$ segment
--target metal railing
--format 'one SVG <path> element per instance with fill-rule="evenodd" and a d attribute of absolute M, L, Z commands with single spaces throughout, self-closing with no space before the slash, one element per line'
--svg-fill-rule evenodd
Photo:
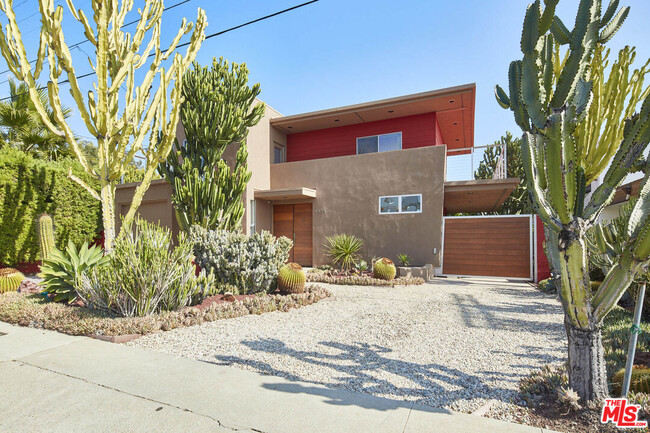
<path fill-rule="evenodd" d="M 488 149 L 494 148 L 493 153 L 496 160 L 491 165 L 492 174 L 491 178 L 496 179 L 502 179 L 507 178 L 507 150 L 504 143 L 460 149 L 447 149 L 447 156 L 446 180 L 450 181 L 471 180 L 475 179 L 475 174 L 483 161 L 485 154 Z"/>

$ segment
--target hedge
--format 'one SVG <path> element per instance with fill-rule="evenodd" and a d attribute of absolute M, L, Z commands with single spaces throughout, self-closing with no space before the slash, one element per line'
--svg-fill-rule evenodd
<path fill-rule="evenodd" d="M 98 188 L 98 182 L 87 175 L 81 166 L 77 161 L 68 159 L 54 162 L 38 160 L 25 153 L 13 148 L 0 149 L 0 263 L 10 266 L 20 263 L 36 262 L 40 257 L 36 226 L 36 220 L 41 213 L 46 212 L 53 217 L 57 248 L 63 248 L 71 240 L 77 244 L 94 239 L 101 229 L 101 212 L 100 203 L 81 187 L 67 178 L 68 169 L 92 186 Z"/>

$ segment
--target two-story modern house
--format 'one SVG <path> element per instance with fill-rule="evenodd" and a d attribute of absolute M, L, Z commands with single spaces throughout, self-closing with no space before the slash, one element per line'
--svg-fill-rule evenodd
<path fill-rule="evenodd" d="M 446 182 L 446 164 L 448 151 L 470 152 L 474 144 L 474 120 L 475 84 L 455 87 L 285 117 L 268 106 L 263 120 L 250 130 L 248 138 L 249 165 L 252 175 L 245 194 L 244 233 L 267 230 L 278 236 L 287 236 L 295 242 L 290 260 L 306 266 L 314 266 L 329 263 L 324 246 L 326 237 L 343 233 L 353 234 L 365 240 L 365 257 L 382 256 L 394 258 L 398 252 L 413 256 L 413 264 L 441 266 L 443 242 L 443 215 L 464 212 L 477 212 L 497 210 L 518 183 L 518 179 L 500 179 Z M 157 220 L 177 231 L 170 199 L 171 190 L 164 180 L 155 181 L 145 197 L 140 213 L 147 218 Z M 119 186 L 117 194 L 118 209 L 129 204 L 134 186 L 127 184 Z M 184 139 L 183 130 L 179 128 L 179 141 Z"/>

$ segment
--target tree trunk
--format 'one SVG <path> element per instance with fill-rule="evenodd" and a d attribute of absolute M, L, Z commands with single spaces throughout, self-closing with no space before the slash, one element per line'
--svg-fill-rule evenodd
<path fill-rule="evenodd" d="M 575 327 L 565 317 L 565 327 L 568 339 L 569 377 L 569 386 L 579 394 L 582 403 L 594 400 L 601 401 L 608 396 L 608 389 L 605 362 L 600 329 L 582 330 Z"/>

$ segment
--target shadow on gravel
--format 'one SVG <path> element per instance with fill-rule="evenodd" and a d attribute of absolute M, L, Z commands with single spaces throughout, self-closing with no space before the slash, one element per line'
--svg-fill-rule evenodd
<path fill-rule="evenodd" d="M 278 339 L 261 339 L 241 342 L 253 350 L 266 352 L 281 356 L 289 356 L 325 368 L 336 370 L 342 374 L 332 376 L 329 381 L 321 383 L 331 388 L 343 389 L 371 394 L 377 394 L 413 397 L 415 403 L 431 406 L 438 406 L 459 400 L 470 399 L 482 396 L 486 398 L 495 398 L 495 391 L 507 401 L 513 394 L 512 390 L 485 385 L 484 381 L 492 375 L 488 372 L 482 377 L 467 374 L 457 369 L 434 363 L 426 364 L 393 359 L 385 357 L 391 350 L 381 346 L 362 343 L 344 344 L 337 342 L 320 342 L 321 346 L 337 349 L 336 354 L 313 351 L 294 350 Z M 261 373 L 279 376 L 298 381 L 313 381 L 312 378 L 297 376 L 271 366 L 266 363 L 237 357 L 216 355 L 216 363 L 223 365 L 241 364 L 252 366 Z M 397 375 L 408 379 L 414 384 L 408 387 L 398 386 L 378 375 L 387 376 Z M 301 387 L 287 388 L 286 392 L 308 392 L 309 388 Z M 330 404 L 344 404 L 346 403 L 333 397 Z M 319 394 L 323 391 L 319 388 L 314 388 Z"/>

